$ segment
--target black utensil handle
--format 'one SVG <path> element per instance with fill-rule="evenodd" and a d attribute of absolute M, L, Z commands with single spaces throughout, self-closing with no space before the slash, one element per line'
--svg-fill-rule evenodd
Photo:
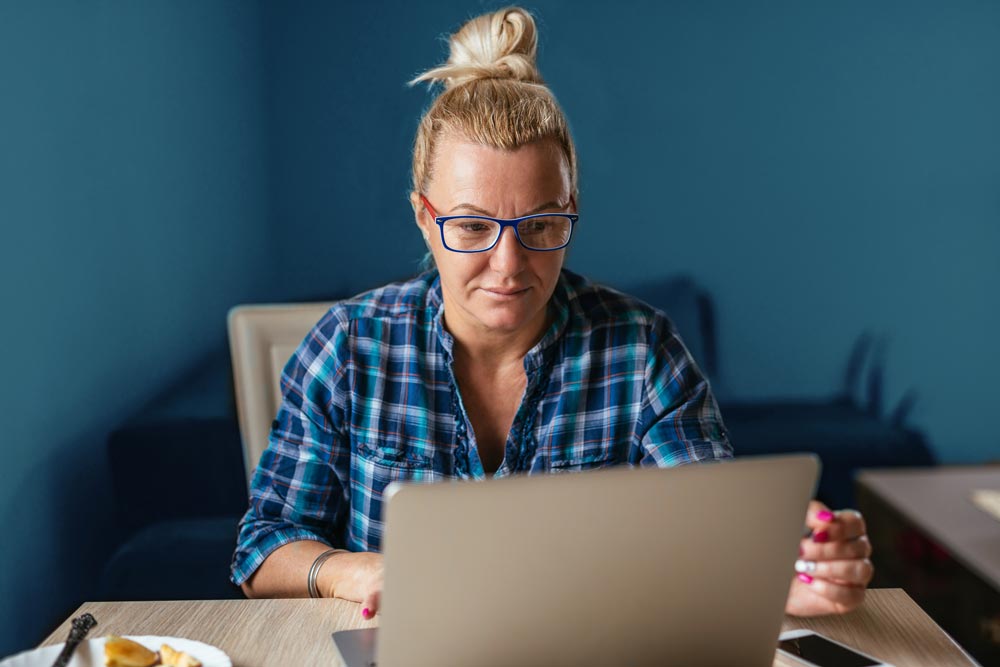
<path fill-rule="evenodd" d="M 93 627 L 97 625 L 96 619 L 89 613 L 85 613 L 80 616 L 72 620 L 72 626 L 67 640 L 62 651 L 57 658 L 52 667 L 66 667 L 72 655 L 78 646 L 84 639 Z"/>

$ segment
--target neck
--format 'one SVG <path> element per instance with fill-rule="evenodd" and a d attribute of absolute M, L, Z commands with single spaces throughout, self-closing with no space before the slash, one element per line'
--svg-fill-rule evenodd
<path fill-rule="evenodd" d="M 445 303 L 444 323 L 454 340 L 454 352 L 456 360 L 460 363 L 473 360 L 477 365 L 498 368 L 509 365 L 521 365 L 525 356 L 542 338 L 551 322 L 551 317 L 548 308 L 544 309 L 529 323 L 517 330 L 510 332 L 495 331 L 473 323 L 463 322 L 461 317 L 450 317 L 446 298 Z"/>

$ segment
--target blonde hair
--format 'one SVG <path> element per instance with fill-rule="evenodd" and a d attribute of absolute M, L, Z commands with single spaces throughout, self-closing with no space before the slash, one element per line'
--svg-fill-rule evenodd
<path fill-rule="evenodd" d="M 444 89 L 421 118 L 414 144 L 412 174 L 414 192 L 425 192 L 432 174 L 435 147 L 442 135 L 453 134 L 482 145 L 509 150 L 543 139 L 554 139 L 566 156 L 569 168 L 571 193 L 576 200 L 578 192 L 576 154 L 567 121 L 554 96 L 544 83 L 536 67 L 537 33 L 534 20 L 530 13 L 518 7 L 511 7 L 471 19 L 450 38 L 450 55 L 446 63 L 421 74 L 408 83 L 413 85 L 424 81 L 443 84 Z"/>

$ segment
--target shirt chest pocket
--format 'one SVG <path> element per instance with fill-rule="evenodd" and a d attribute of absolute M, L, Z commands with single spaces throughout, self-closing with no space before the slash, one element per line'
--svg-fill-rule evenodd
<path fill-rule="evenodd" d="M 380 550 L 383 531 L 383 497 L 387 487 L 394 482 L 429 482 L 438 481 L 444 477 L 434 466 L 432 458 L 409 449 L 399 449 L 387 446 L 375 446 L 363 442 L 358 444 L 351 463 L 351 524 L 350 531 L 355 544 L 362 550 Z"/>
<path fill-rule="evenodd" d="M 360 442 L 352 464 L 352 504 L 356 507 L 370 507 L 372 501 L 380 501 L 386 487 L 394 481 L 407 482 L 420 482 L 435 481 L 441 477 L 433 468 L 432 459 L 408 449 L 401 449 L 385 446 L 375 446 Z"/>
<path fill-rule="evenodd" d="M 556 473 L 590 470 L 614 466 L 619 462 L 617 454 L 613 451 L 602 451 L 584 454 L 572 454 L 564 457 L 556 455 L 550 462 L 551 472 Z"/>

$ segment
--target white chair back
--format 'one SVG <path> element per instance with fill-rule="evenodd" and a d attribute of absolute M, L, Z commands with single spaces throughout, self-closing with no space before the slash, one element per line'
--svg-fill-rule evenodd
<path fill-rule="evenodd" d="M 283 368 L 305 336 L 331 306 L 332 302 L 323 303 L 242 305 L 235 307 L 228 313 L 228 328 L 237 410 L 248 484 L 268 442 L 271 426 L 281 402 L 280 378 Z"/>

